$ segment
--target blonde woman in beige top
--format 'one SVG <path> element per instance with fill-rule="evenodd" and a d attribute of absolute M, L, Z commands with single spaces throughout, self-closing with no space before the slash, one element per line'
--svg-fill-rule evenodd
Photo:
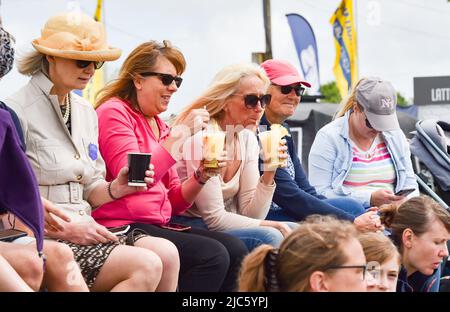
<path fill-rule="evenodd" d="M 291 232 L 291 228 L 288 223 L 264 220 L 270 206 L 275 188 L 274 177 L 275 171 L 266 171 L 260 177 L 258 166 L 259 148 L 255 132 L 266 104 L 270 102 L 270 95 L 266 94 L 269 81 L 264 71 L 254 64 L 240 64 L 226 67 L 217 74 L 209 88 L 192 104 L 185 109 L 179 116 L 174 128 L 191 110 L 206 107 L 211 117 L 210 126 L 226 132 L 226 151 L 227 167 L 218 170 L 217 175 L 209 179 L 195 200 L 195 205 L 185 213 L 185 217 L 178 217 L 179 221 L 193 225 L 200 223 L 191 217 L 201 218 L 209 229 L 215 231 L 223 231 L 236 236 L 243 240 L 250 250 L 264 243 L 279 246 L 284 236 Z M 191 175 L 199 165 L 202 158 L 202 133 L 198 133 L 183 142 L 181 159 L 178 163 L 178 172 L 181 179 L 185 178 Z M 286 146 L 279 148 L 281 158 L 285 158 Z M 200 182 L 203 178 L 206 182 L 206 177 L 200 177 Z M 281 145 L 286 141 L 282 140 Z"/>

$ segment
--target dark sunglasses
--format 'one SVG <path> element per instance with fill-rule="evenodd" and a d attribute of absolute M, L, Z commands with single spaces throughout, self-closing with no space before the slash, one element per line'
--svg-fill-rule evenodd
<path fill-rule="evenodd" d="M 101 68 L 105 62 L 103 61 L 90 61 L 80 60 L 76 60 L 76 64 L 78 68 L 82 68 L 80 69 L 86 68 L 92 63 L 94 63 L 94 67 L 96 71 L 97 70 Z"/>
<path fill-rule="evenodd" d="M 365 118 L 365 123 L 366 127 L 370 129 L 375 129 L 373 127 L 368 120 L 366 116 Z"/>
<path fill-rule="evenodd" d="M 372 125 L 370 123 L 367 117 L 367 115 L 365 115 L 365 123 L 366 127 L 370 129 L 374 129 Z M 361 112 L 365 114 L 364 111 L 364 109 L 361 109 Z"/>
<path fill-rule="evenodd" d="M 293 86 L 289 85 L 284 86 L 280 86 L 276 85 L 281 88 L 280 89 L 282 94 L 286 95 L 291 93 L 292 89 L 294 89 L 295 93 L 297 96 L 301 96 L 304 95 L 306 88 L 300 85 Z"/>
<path fill-rule="evenodd" d="M 245 105 L 247 109 L 253 109 L 257 107 L 259 101 L 261 108 L 265 109 L 265 106 L 269 104 L 271 100 L 271 95 L 269 94 L 265 94 L 259 97 L 257 95 L 253 94 L 241 95 L 243 94 L 234 94 L 243 96 Z"/>
<path fill-rule="evenodd" d="M 154 72 L 145 72 L 140 74 L 140 75 L 144 77 L 149 76 L 158 76 L 162 83 L 166 86 L 170 86 L 174 80 L 178 89 L 180 87 L 183 80 L 181 77 L 177 76 L 173 76 L 169 74 L 166 74 Z"/>

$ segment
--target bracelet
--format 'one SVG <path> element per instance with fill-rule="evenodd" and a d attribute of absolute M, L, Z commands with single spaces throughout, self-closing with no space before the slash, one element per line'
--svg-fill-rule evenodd
<path fill-rule="evenodd" d="M 194 173 L 194 177 L 198 184 L 199 183 L 201 185 L 205 185 L 206 183 L 206 182 L 201 180 L 200 171 L 198 168 Z"/>
<path fill-rule="evenodd" d="M 110 181 L 107 186 L 107 190 L 110 197 L 114 200 L 120 199 L 114 196 L 113 195 L 111 189 L 112 181 Z"/>

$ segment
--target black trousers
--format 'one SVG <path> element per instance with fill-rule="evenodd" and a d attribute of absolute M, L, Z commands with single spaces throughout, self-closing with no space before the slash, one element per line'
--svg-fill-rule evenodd
<path fill-rule="evenodd" d="M 237 291 L 237 280 L 238 274 L 242 260 L 248 252 L 247 248 L 241 240 L 225 233 L 210 231 L 193 227 L 187 231 L 181 232 L 165 229 L 151 224 L 135 223 L 131 225 L 131 229 L 138 228 L 144 230 L 151 236 L 160 237 L 170 240 L 177 247 L 180 257 L 180 271 L 178 289 L 182 292 L 204 292 L 233 291 Z"/>

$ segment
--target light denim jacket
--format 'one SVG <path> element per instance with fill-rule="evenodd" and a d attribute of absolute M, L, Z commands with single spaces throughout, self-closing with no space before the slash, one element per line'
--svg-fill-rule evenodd
<path fill-rule="evenodd" d="M 318 193 L 329 198 L 342 197 L 352 197 L 366 207 L 370 207 L 371 191 L 353 191 L 349 188 L 343 185 L 343 183 L 347 176 L 352 165 L 352 149 L 349 136 L 349 125 L 348 121 L 350 113 L 349 111 L 342 117 L 338 118 L 320 129 L 316 136 L 310 151 L 309 158 L 309 181 L 316 189 Z M 395 192 L 405 189 L 414 188 L 417 190 L 407 197 L 419 195 L 418 188 L 411 161 L 409 146 L 405 136 L 401 130 L 381 132 L 394 165 L 396 176 L 396 181 Z"/>

